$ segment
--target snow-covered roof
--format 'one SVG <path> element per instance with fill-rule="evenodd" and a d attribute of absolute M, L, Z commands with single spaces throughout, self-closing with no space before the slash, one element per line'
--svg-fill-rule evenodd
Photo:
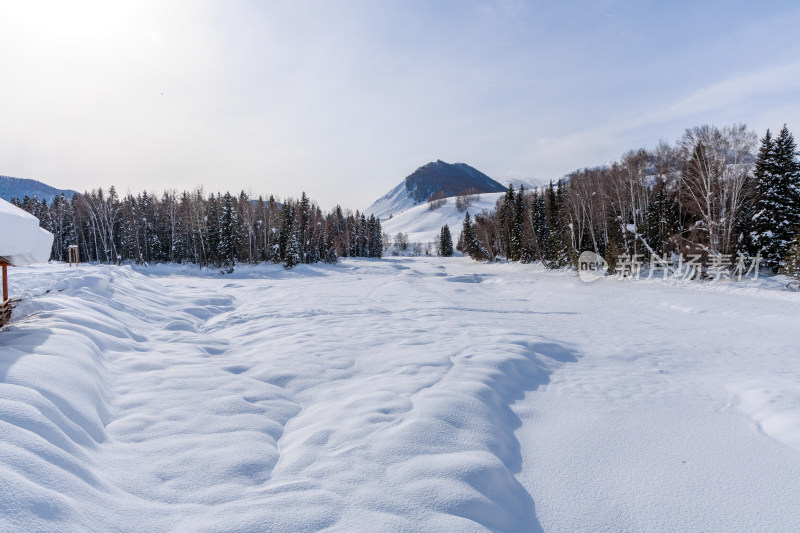
<path fill-rule="evenodd" d="M 39 227 L 39 221 L 36 217 L 0 198 L 0 257 L 13 266 L 22 266 L 38 262 L 47 262 L 50 256 L 53 239 L 53 234 Z"/>

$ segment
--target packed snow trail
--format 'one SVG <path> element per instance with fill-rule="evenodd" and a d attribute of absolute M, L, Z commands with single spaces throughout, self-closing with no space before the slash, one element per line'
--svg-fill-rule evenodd
<path fill-rule="evenodd" d="M 277 266 L 238 267 L 232 276 L 171 265 L 135 271 L 127 267 L 84 266 L 75 270 L 53 265 L 16 269 L 11 291 L 24 298 L 15 323 L 0 337 L 0 530 L 75 531 L 549 531 L 800 530 L 800 403 L 797 324 L 800 295 L 772 290 L 764 284 L 670 287 L 654 282 L 581 284 L 573 274 L 544 271 L 531 265 L 481 264 L 461 258 L 391 258 L 299 267 L 288 272 Z"/>

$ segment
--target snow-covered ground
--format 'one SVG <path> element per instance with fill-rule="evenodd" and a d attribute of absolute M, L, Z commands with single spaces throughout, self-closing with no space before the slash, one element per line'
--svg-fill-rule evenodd
<path fill-rule="evenodd" d="M 399 232 L 407 233 L 410 242 L 417 242 L 422 243 L 433 242 L 445 224 L 449 226 L 453 240 L 456 241 L 461 230 L 466 213 L 458 210 L 455 204 L 456 198 L 447 198 L 444 205 L 432 211 L 427 203 L 412 207 L 390 219 L 381 221 L 382 230 L 392 237 Z M 479 199 L 466 210 L 473 216 L 485 210 L 491 211 L 495 208 L 497 200 L 506 193 L 489 193 L 479 195 Z"/>
<path fill-rule="evenodd" d="M 11 294 L 23 297 L 15 322 L 0 335 L 0 531 L 771 531 L 800 531 L 800 294 L 782 291 L 777 281 L 708 284 L 602 280 L 584 285 L 574 273 L 546 271 L 532 265 L 476 263 L 463 258 L 388 258 L 284 269 L 274 266 L 241 267 L 227 276 L 190 267 L 158 267 L 140 271 L 127 267 L 42 265 L 11 269 Z"/>

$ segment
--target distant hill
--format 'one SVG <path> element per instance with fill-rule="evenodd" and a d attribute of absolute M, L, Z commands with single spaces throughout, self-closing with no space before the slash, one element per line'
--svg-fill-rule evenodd
<path fill-rule="evenodd" d="M 464 163 L 457 163 L 451 164 L 438 160 L 420 167 L 389 192 L 365 210 L 365 214 L 373 214 L 383 220 L 387 219 L 420 204 L 424 203 L 435 193 L 442 191 L 445 197 L 453 197 L 467 189 L 474 189 L 480 193 L 491 193 L 504 192 L 506 187 L 474 168 Z"/>
<path fill-rule="evenodd" d="M 529 190 L 534 189 L 539 189 L 548 185 L 549 181 L 544 179 L 536 178 L 507 178 L 500 181 L 505 185 L 508 186 L 509 184 L 513 185 L 515 189 L 519 189 L 521 185 L 522 186 Z"/>
<path fill-rule="evenodd" d="M 439 233 L 443 225 L 448 224 L 455 243 L 461 231 L 465 214 L 457 209 L 455 199 L 449 197 L 443 206 L 431 211 L 427 204 L 415 206 L 381 223 L 382 230 L 393 237 L 399 232 L 407 233 L 409 242 L 418 242 L 423 243 L 432 242 Z M 488 193 L 480 195 L 479 199 L 466 209 L 472 217 L 484 211 L 492 211 L 498 201 L 505 193 Z"/>
<path fill-rule="evenodd" d="M 41 199 L 45 199 L 50 203 L 55 196 L 62 194 L 69 199 L 78 192 L 71 190 L 66 190 L 58 189 L 36 180 L 30 179 L 18 178 L 0 175 L 0 197 L 8 201 L 15 197 L 21 199 L 26 195 L 30 197 L 37 196 Z"/>

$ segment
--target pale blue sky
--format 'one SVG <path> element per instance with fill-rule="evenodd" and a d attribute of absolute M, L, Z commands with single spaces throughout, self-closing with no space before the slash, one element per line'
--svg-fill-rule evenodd
<path fill-rule="evenodd" d="M 767 127 L 778 129 L 785 122 L 800 135 L 800 2 L 645 2 L 405 1 L 181 1 L 0 1 L 0 174 L 40 179 L 55 186 L 82 189 L 115 184 L 121 192 L 196 187 L 297 197 L 303 189 L 324 206 L 363 208 L 419 166 L 434 159 L 466 162 L 501 181 L 507 177 L 551 179 L 578 168 L 606 163 L 630 149 L 677 139 L 686 127 L 708 123 L 723 125 L 743 121 L 762 135 Z"/>

